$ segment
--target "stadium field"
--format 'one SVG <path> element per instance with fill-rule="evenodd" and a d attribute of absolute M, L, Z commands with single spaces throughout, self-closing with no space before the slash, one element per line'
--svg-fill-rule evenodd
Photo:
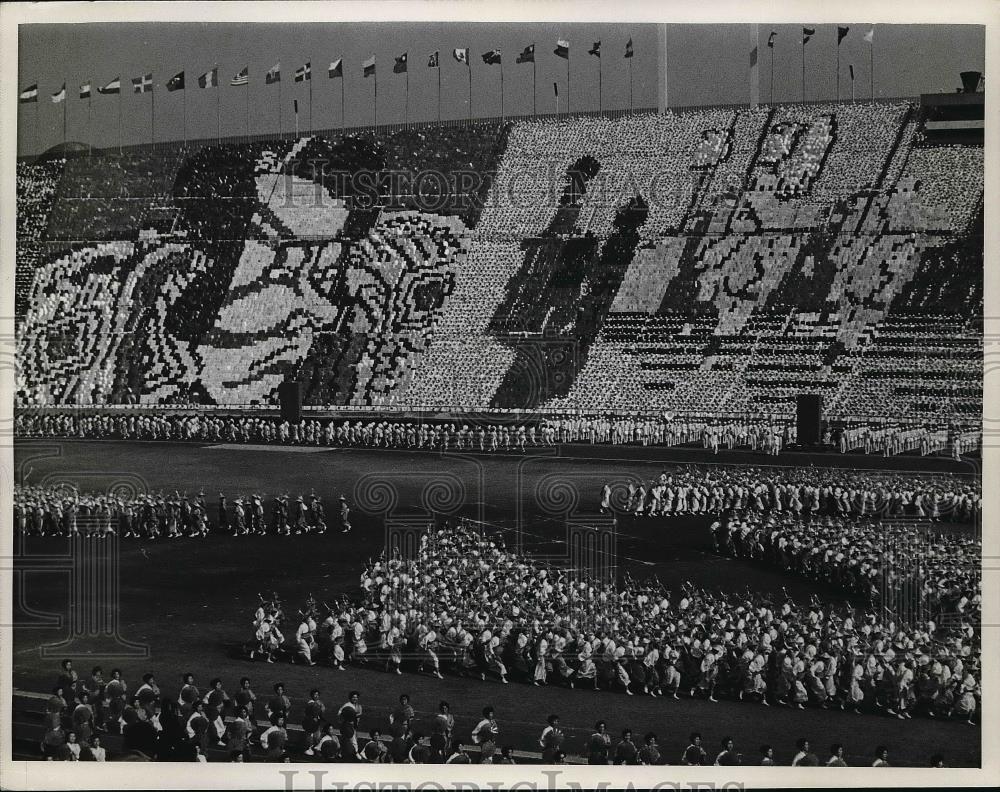
<path fill-rule="evenodd" d="M 297 723 L 309 688 L 319 687 L 328 706 L 338 707 L 352 688 L 361 691 L 367 729 L 384 720 L 401 692 L 409 693 L 420 720 L 428 724 L 441 698 L 451 701 L 458 735 L 466 737 L 486 704 L 496 707 L 503 743 L 534 751 L 548 713 L 560 714 L 570 754 L 580 754 L 596 720 L 605 718 L 613 735 L 627 725 L 637 735 L 656 730 L 666 760 L 678 763 L 690 731 L 700 730 L 710 751 L 731 733 L 747 764 L 755 764 L 759 745 L 772 743 L 779 763 L 791 760 L 796 736 L 809 737 L 820 754 L 834 741 L 845 744 L 851 765 L 870 765 L 875 745 L 887 745 L 895 765 L 925 765 L 932 754 L 943 751 L 950 767 L 980 764 L 979 726 L 921 718 L 903 721 L 871 714 L 772 707 L 763 718 L 761 705 L 728 701 L 674 700 L 512 684 L 419 674 L 388 675 L 377 668 L 351 668 L 339 673 L 328 667 L 254 663 L 242 658 L 241 645 L 250 638 L 258 593 L 279 592 L 290 619 L 311 593 L 321 600 L 356 592 L 361 566 L 380 553 L 393 525 L 426 525 L 433 516 L 461 515 L 477 519 L 534 555 L 565 556 L 566 522 L 596 520 L 602 484 L 632 476 L 651 478 L 667 464 L 707 464 L 703 452 L 672 449 L 623 459 L 587 459 L 588 450 L 503 456 L 340 449 L 303 450 L 272 447 L 73 441 L 21 441 L 14 450 L 18 483 L 33 485 L 72 484 L 85 491 L 205 492 L 212 520 L 220 490 L 230 499 L 257 491 L 267 501 L 277 493 L 321 495 L 332 530 L 325 535 L 121 540 L 117 571 L 117 631 L 129 650 L 110 649 L 107 639 L 82 636 L 61 647 L 71 628 L 67 607 L 75 581 L 52 562 L 67 552 L 66 539 L 18 537 L 13 682 L 15 690 L 49 692 L 62 656 L 72 657 L 82 677 L 93 664 L 121 668 L 132 690 L 152 670 L 165 693 L 176 692 L 183 672 L 195 673 L 199 686 L 220 675 L 231 693 L 242 675 L 251 676 L 259 696 L 268 696 L 273 682 L 284 681 L 295 704 L 289 720 Z M 817 584 L 746 562 L 713 555 L 703 538 L 712 517 L 691 515 L 667 520 L 623 521 L 617 527 L 617 568 L 640 579 L 655 574 L 675 591 L 684 580 L 735 592 L 750 588 L 802 598 L 815 593 L 832 600 L 837 594 Z M 335 527 L 333 504 L 342 493 L 352 505 L 353 533 L 343 536 Z M 728 455 L 720 458 L 762 466 L 767 457 Z M 948 461 L 894 459 L 891 464 L 946 465 Z M 778 464 L 813 464 L 796 454 L 782 454 Z M 868 456 L 863 466 L 877 468 L 883 460 Z"/>

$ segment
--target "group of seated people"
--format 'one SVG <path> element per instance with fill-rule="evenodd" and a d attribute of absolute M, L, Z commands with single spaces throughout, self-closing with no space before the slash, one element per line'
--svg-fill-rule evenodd
<path fill-rule="evenodd" d="M 70 658 L 61 662 L 57 681 L 46 703 L 41 753 L 48 761 L 247 761 L 421 764 L 487 764 L 512 765 L 529 761 L 560 765 L 572 758 L 590 765 L 672 765 L 693 766 L 775 765 L 847 767 L 849 755 L 844 745 L 833 744 L 826 759 L 820 760 L 805 737 L 781 749 L 764 744 L 745 757 L 733 737 L 726 735 L 716 744 L 708 743 L 701 733 L 659 735 L 651 730 L 639 736 L 626 726 L 613 734 L 607 720 L 598 720 L 584 736 L 571 737 L 558 713 L 549 714 L 539 734 L 506 725 L 495 707 L 488 704 L 475 713 L 454 712 L 449 702 L 441 699 L 430 712 L 404 692 L 389 711 L 364 704 L 360 690 L 349 690 L 340 705 L 324 702 L 324 691 L 316 687 L 299 697 L 279 681 L 258 696 L 251 678 L 244 676 L 230 695 L 222 678 L 215 677 L 202 689 L 193 673 L 182 674 L 179 684 L 171 684 L 149 671 L 142 675 L 142 684 L 131 687 L 118 667 L 106 679 L 101 666 L 93 666 L 89 677 L 79 677 Z M 880 767 L 889 767 L 887 748 L 879 745 L 864 763 Z M 944 767 L 943 753 L 929 758 L 931 767 Z M 112 741 L 121 746 L 116 754 L 104 746 Z M 514 746 L 515 742 L 529 745 L 528 751 Z"/>

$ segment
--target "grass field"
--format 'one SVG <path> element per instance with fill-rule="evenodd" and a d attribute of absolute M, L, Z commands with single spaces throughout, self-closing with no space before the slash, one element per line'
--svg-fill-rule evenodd
<path fill-rule="evenodd" d="M 483 705 L 495 705 L 505 740 L 522 749 L 533 748 L 549 713 L 560 713 L 571 751 L 580 751 L 596 719 L 605 718 L 614 733 L 627 725 L 638 734 L 655 729 L 668 761 L 678 761 L 690 731 L 701 730 L 710 749 L 726 734 L 732 734 L 747 763 L 755 763 L 759 744 L 774 744 L 779 762 L 790 762 L 796 737 L 809 736 L 821 753 L 832 741 L 846 744 L 851 764 L 870 764 L 875 745 L 887 744 L 893 764 L 922 765 L 933 752 L 944 751 L 949 765 L 977 765 L 980 757 L 979 727 L 921 719 L 909 721 L 818 710 L 801 711 L 734 702 L 679 701 L 493 683 L 411 674 L 391 677 L 377 670 L 254 664 L 241 658 L 238 647 L 249 638 L 258 592 L 278 591 L 292 612 L 311 593 L 320 599 L 355 590 L 363 563 L 380 552 L 393 525 L 424 524 L 435 514 L 461 514 L 482 520 L 531 553 L 560 557 L 567 521 L 595 518 L 602 483 L 634 474 L 650 479 L 672 460 L 707 462 L 681 453 L 641 459 L 593 459 L 552 454 L 502 457 L 393 451 L 273 448 L 140 443 L 27 441 L 14 449 L 18 481 L 39 486 L 70 482 L 85 490 L 206 492 L 213 516 L 218 495 L 320 494 L 332 517 L 334 500 L 343 493 L 353 505 L 353 533 L 312 536 L 120 541 L 117 580 L 107 588 L 120 604 L 115 612 L 117 639 L 96 633 L 83 609 L 69 606 L 91 582 L 67 571 L 67 540 L 31 538 L 16 549 L 14 687 L 44 692 L 53 685 L 61 656 L 73 657 L 82 675 L 97 661 L 106 669 L 119 666 L 133 690 L 146 670 L 153 670 L 166 694 L 177 692 L 181 674 L 190 670 L 202 685 L 218 674 L 232 691 L 241 675 L 251 676 L 260 695 L 281 678 L 300 707 L 310 687 L 322 688 L 327 705 L 339 706 L 350 689 L 360 689 L 372 724 L 385 717 L 401 692 L 409 692 L 420 717 L 431 716 L 441 698 L 451 700 L 460 732 L 472 728 Z M 784 586 L 796 598 L 815 591 L 832 598 L 836 593 L 747 562 L 716 557 L 698 543 L 708 518 L 688 517 L 640 524 L 623 522 L 618 531 L 618 566 L 639 578 L 654 574 L 671 586 L 687 580 L 728 590 L 751 588 L 776 592 Z M 791 455 L 779 459 L 787 465 L 804 462 Z"/>

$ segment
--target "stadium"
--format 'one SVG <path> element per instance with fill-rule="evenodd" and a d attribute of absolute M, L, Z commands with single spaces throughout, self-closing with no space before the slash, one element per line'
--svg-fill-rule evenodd
<path fill-rule="evenodd" d="M 297 132 L 97 146 L 65 141 L 17 163 L 13 758 L 27 760 L 763 765 L 981 766 L 981 462 L 983 383 L 983 97 L 980 72 L 964 71 L 958 93 L 852 100 L 836 100 L 608 109 L 335 128 Z"/>

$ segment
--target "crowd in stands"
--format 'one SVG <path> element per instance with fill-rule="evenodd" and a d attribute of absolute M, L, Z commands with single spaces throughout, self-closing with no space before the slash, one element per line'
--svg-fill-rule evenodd
<path fill-rule="evenodd" d="M 700 697 L 714 703 L 719 696 L 771 706 L 832 708 L 876 712 L 905 720 L 915 715 L 975 721 L 980 693 L 979 631 L 966 621 L 959 627 L 928 620 L 905 624 L 877 608 L 858 608 L 819 601 L 797 602 L 757 593 L 724 594 L 686 583 L 673 593 L 657 580 L 638 582 L 628 576 L 622 586 L 590 577 L 581 570 L 559 570 L 507 549 L 501 539 L 484 534 L 476 523 L 461 522 L 427 529 L 413 558 L 382 558 L 366 567 L 361 576 L 362 600 L 354 605 L 345 599 L 330 606 L 308 602 L 284 654 L 302 662 L 367 665 L 400 675 L 405 670 L 441 676 L 443 672 L 479 679 L 667 697 Z M 256 614 L 253 647 L 271 660 L 282 645 L 269 631 L 279 620 L 264 604 Z"/>
<path fill-rule="evenodd" d="M 944 522 L 978 523 L 982 513 L 981 485 L 975 479 L 946 475 L 876 473 L 828 468 L 793 469 L 734 466 L 716 470 L 685 467 L 663 471 L 655 480 L 606 483 L 601 492 L 602 510 L 649 516 L 668 516 L 682 514 L 723 514 L 729 512 L 805 516 L 858 517 L 915 517 Z"/>
<path fill-rule="evenodd" d="M 16 227 L 16 248 L 15 293 L 17 314 L 21 315 L 27 308 L 32 280 L 36 269 L 41 262 L 46 248 L 43 243 L 51 206 L 65 163 L 64 159 L 59 158 L 40 163 L 17 162 L 16 171 L 16 198 L 17 204 Z"/>
<path fill-rule="evenodd" d="M 273 416 L 233 415 L 224 416 L 207 413 L 115 413 L 17 412 L 14 427 L 16 437 L 61 437 L 85 439 L 120 439 L 422 449 L 433 450 L 525 451 L 530 447 L 570 443 L 677 447 L 695 444 L 716 454 L 721 450 L 745 449 L 773 456 L 797 442 L 796 424 L 777 418 L 750 418 L 723 420 L 701 417 L 537 414 L 516 422 L 508 420 L 438 421 L 307 419 L 297 424 Z M 844 453 L 857 452 L 887 456 L 907 453 L 925 455 L 950 451 L 955 460 L 980 449 L 981 431 L 951 427 L 849 424 L 826 429 L 822 438 L 823 447 Z"/>
<path fill-rule="evenodd" d="M 586 736 L 568 734 L 558 713 L 550 714 L 540 732 L 534 735 L 503 721 L 508 714 L 487 703 L 478 713 L 472 707 L 455 710 L 443 699 L 429 712 L 407 693 L 398 695 L 398 703 L 388 712 L 366 705 L 362 691 L 354 690 L 331 702 L 319 687 L 300 694 L 279 681 L 262 689 L 247 675 L 227 691 L 225 679 L 214 677 L 204 686 L 193 673 L 185 673 L 176 685 L 147 670 L 140 683 L 126 680 L 120 668 L 112 668 L 108 677 L 100 664 L 81 677 L 71 659 L 64 659 L 45 707 L 40 753 L 48 761 L 321 762 L 387 764 L 485 764 L 508 765 L 539 761 L 546 764 L 635 765 L 730 766 L 736 765 L 848 767 L 848 751 L 842 744 L 831 745 L 828 757 L 820 760 L 805 737 L 786 746 L 756 745 L 746 756 L 731 735 L 710 746 L 696 730 L 682 738 L 672 729 L 636 735 L 627 725 L 614 733 L 606 720 L 599 720 Z M 864 763 L 876 767 L 889 767 L 889 749 L 879 745 Z M 118 754 L 106 749 L 110 734 L 120 738 Z M 930 767 L 944 767 L 943 754 L 930 757 Z M 530 743 L 534 750 L 515 749 L 515 743 Z"/>

